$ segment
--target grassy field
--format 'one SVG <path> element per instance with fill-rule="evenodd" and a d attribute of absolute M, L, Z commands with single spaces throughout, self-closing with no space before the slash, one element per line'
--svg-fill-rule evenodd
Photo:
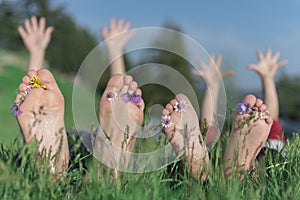
<path fill-rule="evenodd" d="M 222 156 L 221 142 L 220 141 L 210 154 L 210 160 L 213 169 L 207 182 L 196 181 L 188 176 L 187 170 L 184 166 L 176 165 L 153 172 L 136 174 L 123 173 L 119 179 L 115 181 L 110 180 L 111 169 L 107 168 L 100 175 L 96 173 L 95 162 L 93 162 L 91 156 L 82 150 L 79 140 L 73 140 L 72 151 L 73 158 L 68 171 L 59 179 L 53 183 L 53 175 L 51 175 L 45 170 L 36 170 L 35 165 L 44 166 L 44 161 L 36 159 L 35 149 L 34 145 L 29 146 L 25 145 L 19 140 L 7 145 L 0 145 L 0 193 L 1 199 L 110 199 L 141 199 L 145 200 L 162 199 L 235 199 L 299 199 L 300 193 L 300 175 L 299 171 L 300 167 L 300 139 L 297 135 L 290 144 L 289 140 L 284 150 L 285 158 L 278 154 L 272 155 L 268 153 L 260 162 L 260 166 L 255 178 L 245 172 L 245 179 L 241 181 L 237 178 L 226 180 L 221 170 Z"/>

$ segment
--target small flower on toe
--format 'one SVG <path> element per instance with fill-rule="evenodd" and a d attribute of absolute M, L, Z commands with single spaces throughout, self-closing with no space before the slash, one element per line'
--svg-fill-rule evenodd
<path fill-rule="evenodd" d="M 11 109 L 13 109 L 13 115 L 16 116 L 22 114 L 22 112 L 19 107 L 20 106 L 15 105 L 17 104 L 12 104 L 10 108 Z"/>
<path fill-rule="evenodd" d="M 259 113 L 259 116 L 261 120 L 264 120 L 269 118 L 269 114 L 267 112 L 263 111 Z"/>
<path fill-rule="evenodd" d="M 27 96 L 29 94 L 31 90 L 31 86 L 26 86 L 25 91 L 24 91 Z"/>
<path fill-rule="evenodd" d="M 163 116 L 161 118 L 161 124 L 163 128 L 168 128 L 172 126 L 173 124 L 171 120 L 171 117 L 167 115 Z"/>
<path fill-rule="evenodd" d="M 108 91 L 106 95 L 106 97 L 108 101 L 112 101 L 112 102 L 116 100 L 117 100 L 117 96 L 118 96 L 117 92 L 112 91 Z"/>
<path fill-rule="evenodd" d="M 185 112 L 187 108 L 187 104 L 186 101 L 182 100 L 180 100 L 176 102 L 174 108 L 174 110 L 181 113 L 181 112 Z"/>
<path fill-rule="evenodd" d="M 121 99 L 122 97 L 122 100 L 126 103 L 130 102 L 131 98 L 131 94 L 129 92 L 125 92 L 127 93 L 122 94 Z"/>
<path fill-rule="evenodd" d="M 40 78 L 36 75 L 34 77 L 30 78 L 31 89 L 32 88 L 41 88 L 46 89 L 46 86 L 41 84 L 41 82 Z"/>
<path fill-rule="evenodd" d="M 238 103 L 237 108 L 237 113 L 241 115 L 244 114 L 249 114 L 253 112 L 249 103 Z"/>
<path fill-rule="evenodd" d="M 142 100 L 141 95 L 139 95 L 135 93 L 133 94 L 132 94 L 130 98 L 130 102 L 137 106 Z"/>
<path fill-rule="evenodd" d="M 122 97 L 122 100 L 126 103 L 130 102 L 137 106 L 142 100 L 141 95 L 139 95 L 135 93 L 131 94 L 129 92 L 125 92 L 127 93 L 122 94 L 121 99 Z"/>

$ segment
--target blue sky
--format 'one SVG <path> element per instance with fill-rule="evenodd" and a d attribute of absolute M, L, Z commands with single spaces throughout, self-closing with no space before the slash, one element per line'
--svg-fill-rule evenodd
<path fill-rule="evenodd" d="M 54 0 L 55 4 L 65 4 L 67 12 L 71 14 L 77 22 L 91 30 L 95 34 L 101 42 L 100 27 L 107 26 L 111 17 L 123 18 L 131 22 L 131 28 L 154 27 L 161 27 L 167 21 L 171 21 L 177 24 L 182 28 L 183 32 L 197 41 L 209 52 L 220 53 L 224 54 L 224 68 L 233 68 L 238 72 L 232 80 L 239 83 L 241 88 L 260 89 L 261 85 L 259 77 L 253 72 L 246 69 L 248 64 L 257 62 L 256 55 L 256 51 L 259 49 L 265 52 L 268 47 L 281 52 L 281 60 L 285 58 L 289 59 L 289 64 L 278 72 L 293 75 L 300 75 L 300 52 L 298 48 L 300 44 L 300 1 L 295 0 L 287 1 L 274 1 L 270 0 L 262 1 L 257 0 L 249 1 L 240 1 L 234 0 L 230 1 L 202 0 L 187 1 L 171 0 L 160 1 L 156 0 L 148 1 L 118 1 L 114 0 L 108 1 L 90 0 L 86 1 L 78 0 Z"/>

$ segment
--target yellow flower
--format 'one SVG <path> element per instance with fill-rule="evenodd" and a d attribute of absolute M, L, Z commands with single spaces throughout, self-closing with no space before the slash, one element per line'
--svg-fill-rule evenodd
<path fill-rule="evenodd" d="M 31 88 L 41 88 L 46 89 L 46 86 L 41 84 L 41 82 L 40 78 L 36 75 L 34 77 L 30 78 L 30 82 Z"/>

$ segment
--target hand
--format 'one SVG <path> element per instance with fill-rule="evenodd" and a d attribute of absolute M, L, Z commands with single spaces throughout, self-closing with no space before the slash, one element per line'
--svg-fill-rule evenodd
<path fill-rule="evenodd" d="M 111 18 L 110 23 L 110 28 L 109 30 L 105 27 L 102 28 L 102 37 L 106 44 L 109 50 L 123 50 L 124 47 L 127 42 L 135 33 L 135 31 L 128 31 L 130 27 L 130 22 L 126 22 L 124 25 L 124 19 L 120 19 L 116 24 L 115 19 L 116 18 Z M 110 39 L 117 35 L 119 35 L 119 36 L 112 39 Z M 123 33 L 125 34 L 120 34 Z"/>
<path fill-rule="evenodd" d="M 258 61 L 259 61 L 257 65 L 253 64 L 248 65 L 248 69 L 256 71 L 262 78 L 271 78 L 273 79 L 277 70 L 282 67 L 288 63 L 288 60 L 286 59 L 280 62 L 277 62 L 278 59 L 280 55 L 280 52 L 278 51 L 275 53 L 273 57 L 271 57 L 271 53 L 272 53 L 271 49 L 268 49 L 266 53 L 266 54 L 265 58 L 259 50 L 257 53 Z"/>
<path fill-rule="evenodd" d="M 36 16 L 32 16 L 30 20 L 26 19 L 24 23 L 25 25 L 25 29 L 21 26 L 18 27 L 18 31 L 23 40 L 24 43 L 29 52 L 32 53 L 40 51 L 45 51 L 51 39 L 51 33 L 52 33 L 54 29 L 52 26 L 48 27 L 46 27 L 46 21 L 44 17 L 41 18 L 38 23 Z"/>
<path fill-rule="evenodd" d="M 220 69 L 222 61 L 222 54 L 218 55 L 217 59 L 215 61 L 215 57 L 213 53 L 209 56 L 211 57 L 210 61 L 209 66 L 208 66 L 201 61 L 199 61 L 199 65 L 202 67 L 203 71 L 199 71 L 194 69 L 192 71 L 193 74 L 197 76 L 201 76 L 205 81 L 207 85 L 217 85 L 220 83 L 217 81 L 220 81 L 226 77 L 229 76 L 236 74 L 234 70 L 229 70 L 224 72 L 220 72 Z"/>

